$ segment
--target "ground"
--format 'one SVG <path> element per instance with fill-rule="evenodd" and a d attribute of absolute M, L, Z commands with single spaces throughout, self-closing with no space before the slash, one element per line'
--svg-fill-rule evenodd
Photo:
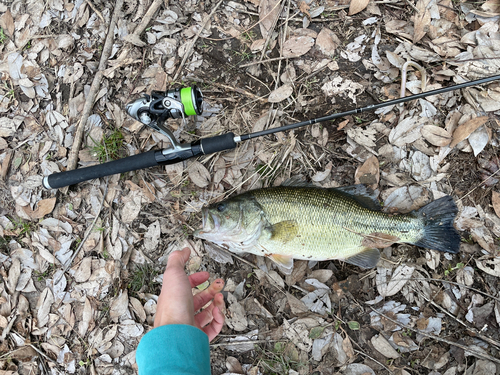
<path fill-rule="evenodd" d="M 204 94 L 203 115 L 165 121 L 181 143 L 231 132 L 241 135 L 363 107 L 400 97 L 403 69 L 407 74 L 405 96 L 498 74 L 500 5 L 497 0 L 474 3 L 444 0 L 395 0 L 217 1 L 131 0 L 111 2 L 96 0 L 7 1 L 0 5 L 0 302 L 0 374 L 137 373 L 135 351 L 140 338 L 151 329 L 163 271 L 170 253 L 185 246 L 192 248 L 186 272 L 206 271 L 225 280 L 226 323 L 220 335 L 211 343 L 212 374 L 500 374 L 500 163 L 498 153 L 500 134 L 500 87 L 497 81 L 376 110 L 355 114 L 239 143 L 236 149 L 169 165 L 137 170 L 50 190 L 43 189 L 41 177 L 71 169 L 73 161 L 78 169 L 169 146 L 168 138 L 135 120 L 126 113 L 125 105 L 149 92 L 197 85 Z M 274 186 L 296 176 L 325 189 L 362 183 L 374 190 L 386 213 L 402 214 L 449 194 L 459 207 L 455 225 L 462 239 L 459 254 L 442 253 L 408 244 L 386 244 L 377 267 L 366 270 L 337 260 L 316 262 L 295 261 L 292 274 L 287 275 L 269 259 L 253 255 L 236 255 L 192 235 L 202 224 L 200 208 L 251 189 Z"/>

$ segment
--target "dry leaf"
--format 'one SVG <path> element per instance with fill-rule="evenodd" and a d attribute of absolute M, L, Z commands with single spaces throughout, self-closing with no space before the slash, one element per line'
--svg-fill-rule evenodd
<path fill-rule="evenodd" d="M 281 4 L 280 0 L 261 0 L 259 8 L 259 16 L 260 22 L 259 22 L 261 34 L 263 38 L 267 38 L 275 24 L 281 10 Z"/>
<path fill-rule="evenodd" d="M 317 37 L 316 41 L 316 45 L 322 53 L 328 56 L 334 56 L 336 48 L 340 45 L 340 40 L 333 31 L 325 27 L 320 32 Z"/>
<path fill-rule="evenodd" d="M 377 335 L 372 337 L 371 342 L 376 350 L 381 353 L 381 354 L 387 358 L 390 358 L 395 359 L 400 357 L 399 353 L 395 350 L 387 340 L 381 335 Z"/>
<path fill-rule="evenodd" d="M 405 265 L 399 265 L 394 271 L 391 276 L 389 281 L 387 280 L 392 270 L 382 267 L 378 267 L 376 277 L 377 289 L 379 293 L 382 297 L 386 297 L 394 295 L 399 292 L 408 281 L 411 277 L 415 269 L 414 267 L 410 267 Z"/>
<path fill-rule="evenodd" d="M 399 237 L 383 233 L 373 232 L 368 235 L 364 236 L 362 242 L 362 246 L 369 248 L 375 248 L 382 249 L 386 247 L 390 246 L 401 239 Z"/>
<path fill-rule="evenodd" d="M 380 175 L 379 166 L 379 162 L 376 156 L 372 156 L 366 160 L 361 167 L 358 167 L 355 173 L 355 184 L 362 184 L 369 185 L 374 190 L 376 189 L 379 182 Z"/>
<path fill-rule="evenodd" d="M 493 208 L 497 216 L 500 218 L 500 193 L 496 191 L 492 191 L 492 202 Z"/>
<path fill-rule="evenodd" d="M 439 126 L 433 125 L 424 125 L 421 130 L 421 134 L 427 141 L 433 145 L 442 147 L 446 146 L 451 143 L 452 138 L 451 134 L 447 131 Z"/>
<path fill-rule="evenodd" d="M 325 166 L 325 170 L 316 172 L 315 175 L 310 179 L 315 182 L 320 182 L 327 178 L 330 174 L 333 166 L 332 162 L 330 162 Z"/>
<path fill-rule="evenodd" d="M 480 116 L 482 117 L 477 117 L 468 121 L 461 125 L 457 127 L 453 133 L 453 140 L 450 145 L 451 148 L 455 147 L 459 143 L 468 137 L 473 132 L 488 121 L 488 116 Z"/>
<path fill-rule="evenodd" d="M 289 58 L 293 57 L 297 57 L 303 55 L 309 51 L 313 47 L 314 43 L 314 38 L 307 36 L 294 36 L 287 40 L 283 45 L 283 57 Z"/>
<path fill-rule="evenodd" d="M 498 277 L 500 277 L 500 258 L 496 257 L 495 258 L 491 258 L 487 256 L 479 259 L 476 259 L 476 265 L 483 271 L 491 275 Z"/>
<path fill-rule="evenodd" d="M 110 317 L 113 321 L 117 322 L 119 317 L 125 313 L 127 309 L 128 305 L 128 293 L 126 288 L 125 290 L 121 292 L 119 296 L 114 299 L 110 306 Z"/>
<path fill-rule="evenodd" d="M 197 161 L 192 161 L 189 166 L 188 170 L 189 176 L 192 182 L 199 187 L 203 188 L 207 186 L 210 182 L 211 177 L 208 171 L 202 164 Z"/>
<path fill-rule="evenodd" d="M 490 138 L 490 134 L 489 129 L 485 126 L 481 126 L 469 135 L 468 141 L 473 150 L 475 156 L 477 156 L 486 146 L 489 142 Z"/>
<path fill-rule="evenodd" d="M 56 200 L 55 196 L 54 198 L 45 199 L 38 202 L 37 207 L 34 211 L 28 206 L 23 207 L 23 211 L 33 220 L 41 219 L 42 218 L 46 215 L 50 213 L 51 213 L 55 206 Z"/>
<path fill-rule="evenodd" d="M 92 307 L 88 298 L 85 298 L 85 301 L 83 310 L 82 315 L 82 319 L 79 324 L 79 333 L 81 337 L 84 337 L 89 328 L 92 317 L 93 311 Z"/>
<path fill-rule="evenodd" d="M 277 103 L 282 101 L 286 99 L 292 95 L 293 91 L 293 86 L 290 84 L 284 84 L 284 85 L 271 92 L 268 98 L 268 102 L 273 103 Z"/>
<path fill-rule="evenodd" d="M 430 12 L 428 8 L 428 5 L 431 0 L 418 0 L 417 5 L 416 3 L 417 12 L 415 15 L 414 26 L 413 43 L 416 43 L 424 37 L 429 27 L 431 21 L 431 17 Z"/>
<path fill-rule="evenodd" d="M 38 328 L 42 328 L 49 320 L 49 313 L 52 305 L 54 301 L 53 295 L 49 288 L 46 288 L 40 295 L 37 304 L 37 310 Z"/>
<path fill-rule="evenodd" d="M 356 14 L 360 12 L 366 8 L 369 2 L 369 0 L 351 0 L 349 11 L 348 15 L 352 15 Z"/>
<path fill-rule="evenodd" d="M 309 12 L 310 6 L 304 1 L 300 1 L 299 4 L 299 8 L 300 12 L 304 13 L 310 20 L 311 16 Z"/>
<path fill-rule="evenodd" d="M 12 38 L 14 35 L 15 27 L 13 18 L 11 13 L 9 9 L 7 9 L 7 10 L 0 18 L 0 27 L 7 32 L 8 35 Z"/>

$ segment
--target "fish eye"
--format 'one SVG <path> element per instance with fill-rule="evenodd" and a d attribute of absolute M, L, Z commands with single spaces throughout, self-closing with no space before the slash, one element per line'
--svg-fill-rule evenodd
<path fill-rule="evenodd" d="M 218 207 L 216 207 L 219 212 L 221 212 L 225 210 L 226 206 L 224 203 L 221 203 L 216 206 Z"/>

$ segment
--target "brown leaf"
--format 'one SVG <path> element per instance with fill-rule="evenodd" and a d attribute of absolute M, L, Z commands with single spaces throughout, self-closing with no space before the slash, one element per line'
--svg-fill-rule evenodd
<path fill-rule="evenodd" d="M 431 21 L 431 17 L 429 9 L 427 9 L 428 3 L 429 5 L 430 0 L 418 0 L 416 6 L 418 13 L 415 15 L 414 26 L 413 43 L 415 43 L 422 39 L 425 35 L 427 31 Z"/>
<path fill-rule="evenodd" d="M 262 36 L 265 39 L 272 30 L 278 17 L 281 10 L 280 0 L 262 0 L 260 4 L 259 10 L 260 28 Z"/>
<path fill-rule="evenodd" d="M 442 146 L 440 147 L 446 146 L 451 143 L 452 137 L 450 133 L 444 129 L 434 125 L 424 125 L 421 130 L 422 136 L 430 143 L 435 146 Z"/>
<path fill-rule="evenodd" d="M 129 301 L 128 300 L 128 293 L 126 288 L 124 291 L 120 293 L 120 295 L 113 300 L 110 306 L 110 317 L 113 321 L 117 322 L 119 317 L 125 313 L 127 309 Z"/>
<path fill-rule="evenodd" d="M 36 306 L 37 310 L 38 327 L 41 328 L 49 321 L 49 313 L 52 305 L 54 301 L 53 295 L 49 288 L 46 288 L 40 295 Z"/>
<path fill-rule="evenodd" d="M 286 84 L 282 86 L 271 92 L 267 100 L 271 103 L 277 103 L 282 101 L 286 99 L 292 95 L 293 91 L 293 86 L 290 84 Z"/>
<path fill-rule="evenodd" d="M 353 15 L 360 12 L 366 8 L 369 2 L 369 0 L 351 0 L 349 11 L 348 15 Z"/>
<path fill-rule="evenodd" d="M 391 245 L 401 239 L 399 237 L 390 235 L 385 233 L 373 232 L 363 238 L 362 245 L 369 248 L 378 248 L 382 249 Z"/>
<path fill-rule="evenodd" d="M 341 130 L 342 129 L 349 123 L 349 119 L 342 121 L 338 126 L 337 130 Z"/>
<path fill-rule="evenodd" d="M 492 204 L 495 212 L 498 217 L 500 218 L 500 193 L 496 191 L 492 191 Z"/>
<path fill-rule="evenodd" d="M 283 45 L 283 57 L 297 57 L 305 54 L 311 49 L 314 44 L 314 38 L 307 36 L 295 36 L 287 40 Z"/>
<path fill-rule="evenodd" d="M 28 206 L 23 207 L 24 212 L 33 220 L 39 219 L 50 213 L 51 213 L 55 206 L 56 200 L 55 196 L 54 198 L 45 199 L 38 202 L 37 207 L 34 211 Z"/>
<path fill-rule="evenodd" d="M 453 133 L 453 140 L 450 145 L 451 148 L 455 147 L 459 143 L 465 139 L 473 132 L 488 121 L 488 116 L 480 116 L 482 117 L 477 117 L 468 121 L 461 125 L 457 127 Z"/>
<path fill-rule="evenodd" d="M 318 35 L 316 41 L 316 45 L 324 55 L 333 56 L 337 47 L 340 45 L 340 40 L 333 31 L 327 28 L 323 28 Z"/>
<path fill-rule="evenodd" d="M 304 1 L 300 1 L 299 4 L 299 8 L 300 12 L 304 13 L 310 20 L 311 16 L 309 12 L 310 6 Z"/>
<path fill-rule="evenodd" d="M 358 167 L 355 173 L 355 184 L 361 184 L 370 185 L 371 188 L 374 189 L 376 188 L 379 182 L 379 176 L 380 178 L 379 169 L 379 162 L 376 156 L 372 156 L 368 158 L 362 166 Z"/>
<path fill-rule="evenodd" d="M 86 297 L 82 313 L 82 319 L 79 323 L 79 333 L 81 337 L 84 337 L 88 330 L 92 319 L 93 310 L 90 301 Z"/>
<path fill-rule="evenodd" d="M 7 31 L 7 34 L 12 38 L 14 34 L 15 28 L 14 22 L 13 18 L 9 9 L 0 17 L 0 26 L 3 30 Z"/>
<path fill-rule="evenodd" d="M 210 174 L 206 168 L 202 164 L 197 161 L 193 161 L 189 166 L 188 170 L 189 176 L 192 182 L 196 185 L 201 188 L 205 187 L 209 185 L 211 179 Z"/>

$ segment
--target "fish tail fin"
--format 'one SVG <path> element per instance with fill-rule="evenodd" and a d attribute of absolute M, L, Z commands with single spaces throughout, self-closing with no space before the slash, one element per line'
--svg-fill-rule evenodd
<path fill-rule="evenodd" d="M 446 196 L 432 202 L 416 211 L 416 216 L 424 220 L 424 234 L 422 238 L 413 244 L 418 246 L 439 251 L 453 253 L 459 253 L 461 239 L 459 234 L 453 225 L 454 220 L 458 212 L 457 207 L 451 196 Z"/>

